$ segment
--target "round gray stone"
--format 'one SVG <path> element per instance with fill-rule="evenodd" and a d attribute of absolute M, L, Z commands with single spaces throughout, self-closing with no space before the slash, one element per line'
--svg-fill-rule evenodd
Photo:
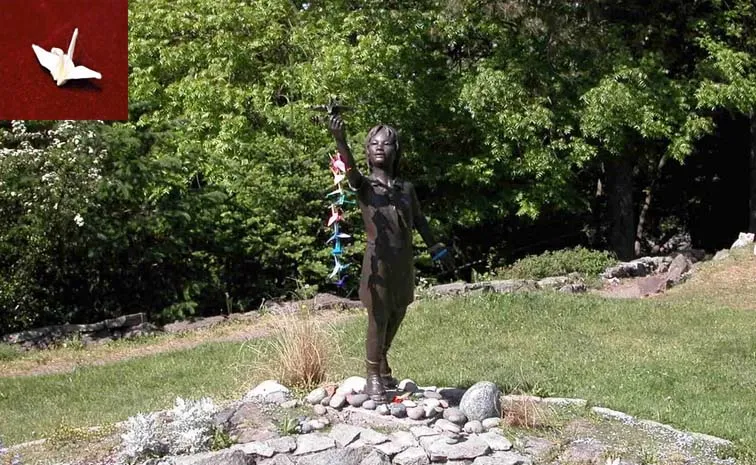
<path fill-rule="evenodd" d="M 313 406 L 313 413 L 319 416 L 325 415 L 327 412 L 326 407 L 322 405 L 318 404 L 317 404 Z"/>
<path fill-rule="evenodd" d="M 370 397 L 366 394 L 350 394 L 352 395 L 347 395 L 346 399 L 350 406 L 359 407 L 363 405 Z"/>
<path fill-rule="evenodd" d="M 500 417 L 501 409 L 500 390 L 493 382 L 483 381 L 472 385 L 463 395 L 459 407 L 462 413 L 466 415 L 468 420 L 481 420 L 492 417 Z"/>
<path fill-rule="evenodd" d="M 306 397 L 305 401 L 310 404 L 318 404 L 327 396 L 327 392 L 325 388 L 319 387 L 310 392 Z"/>
<path fill-rule="evenodd" d="M 375 410 L 377 406 L 376 402 L 370 399 L 368 399 L 360 406 L 363 408 L 367 410 Z"/>
<path fill-rule="evenodd" d="M 346 403 L 346 396 L 341 394 L 334 394 L 331 398 L 329 404 L 330 407 L 337 409 L 342 408 Z"/>
<path fill-rule="evenodd" d="M 402 404 L 397 404 L 393 403 L 391 404 L 390 404 L 389 408 L 391 415 L 397 418 L 402 418 L 406 416 L 407 414 L 407 408 Z"/>
<path fill-rule="evenodd" d="M 391 413 L 387 404 L 379 404 L 381 405 L 377 405 L 376 410 L 377 413 L 381 415 L 388 415 Z"/>
<path fill-rule="evenodd" d="M 425 409 L 422 407 L 417 406 L 419 407 L 412 407 L 407 409 L 407 416 L 412 419 L 415 420 L 419 420 L 424 418 L 425 416 Z"/>
<path fill-rule="evenodd" d="M 440 419 L 435 422 L 434 426 L 442 431 L 446 431 L 456 433 L 460 433 L 462 429 L 460 426 L 445 419 Z"/>
<path fill-rule="evenodd" d="M 469 420 L 466 416 L 460 409 L 455 407 L 447 408 L 443 413 L 443 418 L 461 426 L 465 424 Z"/>
<path fill-rule="evenodd" d="M 499 427 L 501 424 L 501 419 L 497 417 L 493 417 L 491 418 L 487 418 L 483 420 L 482 421 L 482 425 L 485 430 L 486 430 Z"/>
<path fill-rule="evenodd" d="M 482 433 L 484 430 L 483 426 L 481 422 L 477 420 L 472 420 L 474 421 L 467 422 L 464 426 L 464 431 L 468 433 Z"/>

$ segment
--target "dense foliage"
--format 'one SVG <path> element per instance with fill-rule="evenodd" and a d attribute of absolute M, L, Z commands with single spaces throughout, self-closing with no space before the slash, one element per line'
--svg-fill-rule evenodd
<path fill-rule="evenodd" d="M 564 276 L 575 272 L 585 278 L 595 278 L 609 267 L 615 265 L 617 261 L 610 252 L 590 250 L 579 246 L 574 248 L 555 251 L 546 251 L 538 255 L 531 255 L 521 258 L 510 265 L 496 271 L 497 277 L 505 279 L 537 279 L 556 276 Z"/>
<path fill-rule="evenodd" d="M 0 122 L 0 332 L 64 321 L 82 322 L 133 311 L 147 311 L 157 320 L 240 310 L 308 285 L 331 289 L 323 279 L 330 264 L 324 225 L 325 194 L 329 187 L 327 156 L 334 146 L 310 106 L 336 95 L 355 108 L 346 114 L 351 145 L 363 165 L 362 147 L 367 130 L 379 121 L 397 126 L 402 133 L 402 174 L 415 183 L 426 215 L 443 238 L 454 241 L 466 259 L 488 258 L 490 264 L 518 258 L 511 244 L 523 242 L 540 224 L 540 251 L 559 244 L 548 236 L 610 249 L 627 259 L 692 226 L 688 210 L 700 200 L 695 191 L 679 197 L 680 187 L 706 183 L 684 167 L 688 160 L 710 153 L 719 136 L 722 111 L 746 121 L 756 110 L 756 65 L 752 33 L 756 12 L 749 0 L 701 2 L 526 2 L 522 0 L 290 1 L 133 0 L 129 6 L 130 120 L 124 123 Z M 356 264 L 362 249 L 359 213 L 353 208 L 346 218 L 357 238 L 350 251 Z M 432 270 L 425 256 L 418 262 L 425 272 Z M 752 212 L 756 210 L 756 188 L 752 188 Z"/>

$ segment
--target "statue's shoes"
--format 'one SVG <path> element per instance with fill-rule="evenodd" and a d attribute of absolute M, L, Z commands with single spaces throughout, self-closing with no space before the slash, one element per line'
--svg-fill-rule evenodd
<path fill-rule="evenodd" d="M 398 382 L 399 381 L 390 374 L 381 374 L 381 378 L 383 385 L 386 389 L 394 389 L 398 387 Z"/>
<path fill-rule="evenodd" d="M 369 398 L 379 404 L 387 402 L 386 395 L 386 391 L 383 382 L 382 378 L 377 374 L 368 374 L 366 381 L 365 395 L 366 393 L 369 397 Z"/>

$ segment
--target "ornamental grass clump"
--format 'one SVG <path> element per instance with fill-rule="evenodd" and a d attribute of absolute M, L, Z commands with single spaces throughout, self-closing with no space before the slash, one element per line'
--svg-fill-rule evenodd
<path fill-rule="evenodd" d="M 337 353 L 338 347 L 334 341 L 337 340 L 330 330 L 306 314 L 282 317 L 274 323 L 272 342 L 270 348 L 271 354 L 267 357 L 261 357 L 266 361 L 263 370 L 268 372 L 272 378 L 279 380 L 284 385 L 304 389 L 313 387 L 325 381 L 327 376 L 328 366 Z"/>
<path fill-rule="evenodd" d="M 131 464 L 145 459 L 172 455 L 191 454 L 211 450 L 214 439 L 218 437 L 217 432 L 218 427 L 214 423 L 213 418 L 218 409 L 211 399 L 204 398 L 197 401 L 185 400 L 180 397 L 176 399 L 174 408 L 165 415 L 160 413 L 139 414 L 128 419 L 126 426 L 126 432 L 122 436 L 121 462 Z"/>
<path fill-rule="evenodd" d="M 553 412 L 547 407 L 537 401 L 525 398 L 506 402 L 502 406 L 502 415 L 503 423 L 510 427 L 528 429 L 538 429 L 548 426 Z"/>

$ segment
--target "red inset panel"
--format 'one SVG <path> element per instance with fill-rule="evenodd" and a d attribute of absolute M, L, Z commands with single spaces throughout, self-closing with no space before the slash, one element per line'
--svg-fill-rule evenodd
<path fill-rule="evenodd" d="M 122 120 L 128 119 L 128 0 L 0 0 L 0 120 L 49 120 L 72 119 Z M 102 74 L 102 79 L 71 80 L 59 88 L 48 70 L 39 63 L 32 48 L 33 43 L 48 51 L 54 47 L 67 52 L 75 28 L 79 30 L 73 58 L 74 65 L 82 65 Z"/>

